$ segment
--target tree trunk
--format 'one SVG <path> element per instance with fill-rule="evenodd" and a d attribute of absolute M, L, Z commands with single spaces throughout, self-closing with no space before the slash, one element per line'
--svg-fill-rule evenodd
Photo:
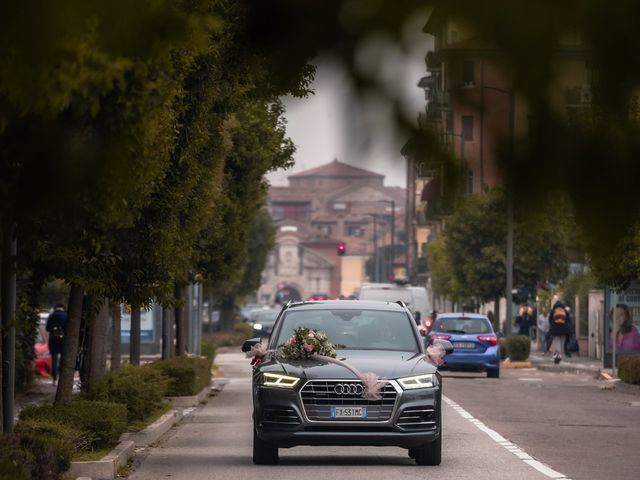
<path fill-rule="evenodd" d="M 130 363 L 133 365 L 140 365 L 140 352 L 141 330 L 141 309 L 139 305 L 132 305 L 131 309 L 130 342 Z"/>
<path fill-rule="evenodd" d="M 175 290 L 176 304 L 174 309 L 176 330 L 175 353 L 176 356 L 181 356 L 185 354 L 186 350 L 186 333 L 185 310 L 186 287 L 178 285 Z"/>
<path fill-rule="evenodd" d="M 88 391 L 89 381 L 89 375 L 91 356 L 91 337 L 96 319 L 95 306 L 95 297 L 91 295 L 86 295 L 84 300 L 83 311 L 83 317 L 81 321 L 79 350 L 79 356 L 82 360 L 79 366 L 79 373 L 81 384 L 81 389 L 84 394 Z"/>
<path fill-rule="evenodd" d="M 235 303 L 233 297 L 225 297 L 222 301 L 221 305 L 220 316 L 220 324 L 221 330 L 226 331 L 230 331 L 232 330 L 235 318 Z"/>
<path fill-rule="evenodd" d="M 59 382 L 55 398 L 55 405 L 59 405 L 70 402 L 72 398 L 73 387 L 77 356 L 78 352 L 78 345 L 83 302 L 84 296 L 83 288 L 76 283 L 72 283 L 69 297 L 68 308 L 68 318 L 63 353 L 61 363 Z"/>
<path fill-rule="evenodd" d="M 162 313 L 162 359 L 170 358 L 172 354 L 172 320 L 171 315 L 172 309 L 163 306 Z"/>
<path fill-rule="evenodd" d="M 0 432 L 4 432 L 4 425 L 3 418 L 4 406 L 3 402 L 4 392 L 4 387 L 2 370 L 3 358 L 3 350 L 2 346 L 3 340 L 2 330 L 0 328 Z M 4 305 L 4 301 L 0 292 L 0 327 L 2 326 L 4 321 L 3 317 Z M 0 249 L 0 272 L 2 272 L 5 260 Z M 3 245 L 3 231 L 2 224 L 0 221 L 0 245 Z M 2 275 L 0 275 L 0 291 L 2 291 L 3 281 Z"/>
<path fill-rule="evenodd" d="M 500 316 L 500 299 L 499 297 L 494 300 L 494 323 L 493 327 L 495 332 L 501 331 Z"/>
<path fill-rule="evenodd" d="M 100 309 L 91 323 L 90 334 L 88 341 L 88 354 L 85 359 L 88 364 L 85 368 L 86 376 L 86 385 L 83 384 L 83 390 L 87 392 L 92 392 L 95 386 L 104 376 L 106 369 L 106 357 L 107 351 L 106 347 L 108 334 L 109 320 L 109 305 L 107 299 L 102 299 Z"/>
<path fill-rule="evenodd" d="M 110 306 L 112 321 L 111 344 L 111 371 L 118 371 L 121 365 L 121 310 L 119 302 L 111 302 Z"/>

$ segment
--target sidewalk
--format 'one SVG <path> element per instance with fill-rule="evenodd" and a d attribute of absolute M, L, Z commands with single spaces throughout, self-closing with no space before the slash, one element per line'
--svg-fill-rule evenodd
<path fill-rule="evenodd" d="M 543 356 L 541 352 L 532 350 L 529 359 L 532 365 L 541 370 L 563 373 L 584 374 L 595 376 L 599 376 L 603 372 L 611 374 L 613 370 L 604 368 L 601 360 L 583 356 L 578 356 L 574 354 L 570 357 L 563 356 L 562 361 L 558 364 L 554 364 L 553 360 L 551 355 Z"/>

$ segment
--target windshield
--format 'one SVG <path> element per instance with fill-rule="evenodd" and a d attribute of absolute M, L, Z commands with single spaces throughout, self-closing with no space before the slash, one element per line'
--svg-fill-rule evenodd
<path fill-rule="evenodd" d="M 329 342 L 333 344 L 336 349 L 375 349 L 420 352 L 420 349 L 414 332 L 415 326 L 404 312 L 397 312 L 374 310 L 320 310 L 290 311 L 286 313 L 279 327 L 276 345 L 282 344 L 288 340 L 295 328 L 304 327 L 320 330 L 327 334 Z"/>
<path fill-rule="evenodd" d="M 459 334 L 477 334 L 494 333 L 488 319 L 480 318 L 463 318 L 457 317 L 455 318 L 438 318 L 436 321 L 432 331 Z"/>

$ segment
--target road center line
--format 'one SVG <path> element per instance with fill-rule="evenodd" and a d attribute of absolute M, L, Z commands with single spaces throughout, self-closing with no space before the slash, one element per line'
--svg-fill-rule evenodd
<path fill-rule="evenodd" d="M 457 412 L 462 417 L 466 419 L 486 434 L 499 445 L 515 455 L 526 464 L 535 469 L 544 475 L 555 480 L 571 480 L 563 474 L 554 470 L 546 465 L 537 460 L 513 443 L 494 430 L 488 427 L 482 422 L 474 417 L 458 404 L 449 398 L 443 395 L 443 400 Z"/>

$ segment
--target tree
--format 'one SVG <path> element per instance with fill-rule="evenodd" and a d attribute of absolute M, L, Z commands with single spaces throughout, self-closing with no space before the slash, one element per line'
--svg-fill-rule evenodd
<path fill-rule="evenodd" d="M 458 207 L 447 223 L 447 227 L 441 243 L 431 250 L 437 257 L 431 261 L 436 273 L 435 286 L 456 299 L 470 304 L 485 303 L 505 296 L 506 207 L 503 193 L 497 190 L 481 195 L 470 195 L 460 199 Z M 514 228 L 514 286 L 533 292 L 538 281 L 558 281 L 566 275 L 568 261 L 569 231 L 576 226 L 562 210 L 541 205 L 540 212 L 528 213 L 517 219 Z"/>

